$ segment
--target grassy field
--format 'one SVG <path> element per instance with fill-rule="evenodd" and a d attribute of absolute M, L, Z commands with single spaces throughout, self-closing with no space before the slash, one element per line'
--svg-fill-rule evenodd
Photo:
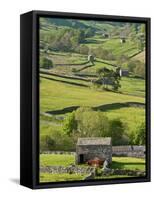
<path fill-rule="evenodd" d="M 101 39 L 93 38 L 93 40 L 95 39 L 95 42 L 92 43 L 90 42 L 92 38 L 88 38 L 87 40 L 87 44 L 85 44 L 89 46 L 87 47 L 93 48 L 102 47 L 104 49 L 110 50 L 113 54 L 113 55 L 117 56 L 124 55 L 128 56 L 128 57 L 133 55 L 139 51 L 137 47 L 137 45 L 135 45 L 132 41 L 128 40 L 127 39 L 126 43 L 121 43 L 119 38 L 117 39 L 118 38 L 114 38 L 110 39 L 112 38 L 105 40 Z"/>
<path fill-rule="evenodd" d="M 68 166 L 75 163 L 75 157 L 74 155 L 70 155 L 64 154 L 65 155 L 57 154 L 41 154 L 40 157 L 40 166 Z M 122 169 L 139 170 L 145 170 L 145 161 L 144 159 L 128 157 L 112 157 L 112 163 L 111 168 L 116 169 Z M 85 164 L 85 166 L 89 166 L 87 165 Z"/>
<path fill-rule="evenodd" d="M 122 157 L 113 157 L 112 160 L 112 166 L 110 166 L 114 169 L 122 169 L 137 170 L 143 170 L 144 172 L 145 168 L 145 160 L 143 159 L 138 158 Z"/>
<path fill-rule="evenodd" d="M 101 21 L 94 22 L 86 20 L 75 20 L 57 19 L 45 19 L 41 18 L 40 22 L 40 62 L 45 58 L 52 61 L 53 67 L 47 71 L 55 74 L 46 74 L 41 71 L 46 69 L 50 66 L 45 66 L 41 64 L 40 69 L 40 148 L 41 152 L 48 150 L 62 150 L 71 151 L 75 149 L 75 144 L 70 135 L 65 135 L 64 126 L 65 119 L 68 114 L 79 107 L 90 107 L 105 114 L 109 120 L 116 119 L 120 119 L 125 126 L 126 132 L 124 137 L 128 137 L 127 144 L 133 143 L 132 134 L 134 138 L 139 125 L 145 121 L 145 80 L 140 78 L 134 78 L 137 74 L 129 69 L 128 63 L 131 61 L 140 61 L 144 71 L 143 63 L 145 63 L 145 50 L 139 50 L 138 42 L 132 38 L 132 34 L 137 34 L 133 26 L 126 26 L 128 36 L 125 42 L 121 43 L 120 34 L 125 27 L 124 23 L 100 22 Z M 115 70 L 117 66 L 123 69 L 125 68 L 131 71 L 131 75 L 127 77 L 122 77 L 120 81 L 121 87 L 117 92 L 112 91 L 113 86 L 108 86 L 108 91 L 102 87 L 92 83 L 98 78 L 98 69 L 103 68 L 107 68 L 111 70 Z M 143 159 L 123 157 L 113 157 L 111 168 L 118 169 L 145 170 L 145 162 Z M 74 155 L 54 155 L 40 154 L 40 166 L 67 166 L 75 163 L 75 159 Z M 83 180 L 86 175 L 67 174 L 58 174 L 40 173 L 40 182 L 60 181 Z M 95 62 L 88 62 L 88 55 L 93 54 L 92 52 L 96 53 Z M 105 176 L 100 179 L 117 178 L 117 176 Z M 119 175 L 118 178 L 129 177 Z M 140 25 L 137 30 L 141 33 Z M 103 34 L 107 32 L 107 37 Z M 81 29 L 84 33 L 78 31 Z M 98 53 L 98 48 L 101 52 Z M 76 79 L 71 78 L 76 76 Z M 87 166 L 84 163 L 83 167 Z"/>
<path fill-rule="evenodd" d="M 126 157 L 113 157 L 112 159 L 112 163 L 111 168 L 116 169 L 136 170 L 140 170 L 144 171 L 145 169 L 145 159 Z M 41 154 L 40 157 L 40 166 L 59 166 L 57 165 L 64 166 L 68 166 L 75 163 L 75 159 L 74 155 L 66 155 L 50 154 L 52 155 L 46 154 Z M 88 175 L 74 174 L 57 174 L 41 173 L 40 176 L 40 181 L 43 182 L 69 181 L 74 180 L 84 180 L 84 178 Z M 96 179 L 107 179 L 122 178 L 126 178 L 131 176 L 125 175 L 111 175 L 109 176 L 105 176 L 97 177 L 96 175 Z M 86 164 L 82 166 L 84 167 L 87 166 Z"/>
<path fill-rule="evenodd" d="M 75 181 L 79 180 L 82 181 L 80 180 L 84 180 L 85 176 L 84 175 L 74 174 L 66 174 L 68 173 L 64 174 L 54 174 L 44 173 L 40 173 L 40 182 L 55 182 L 68 181 L 72 181 L 77 180 Z"/>
<path fill-rule="evenodd" d="M 67 166 L 75 163 L 75 159 L 74 155 L 68 155 L 64 154 L 66 155 L 53 154 L 49 155 L 50 154 L 41 154 L 40 157 L 40 166 L 60 166 L 58 165 L 63 166 Z"/>
<path fill-rule="evenodd" d="M 119 102 L 117 103 L 130 102 L 137 102 L 144 103 L 144 98 L 135 96 L 125 95 L 117 93 L 105 91 L 98 91 L 88 88 L 83 88 L 83 87 L 66 84 L 50 80 L 42 79 L 41 78 L 40 88 L 41 92 L 40 97 L 40 107 L 42 112 L 47 111 L 59 109 L 62 109 L 66 107 L 74 106 L 88 106 L 92 107 L 107 104 L 114 103 Z M 58 90 L 54 89 L 58 87 Z"/>
<path fill-rule="evenodd" d="M 120 94 L 121 93 L 116 93 L 105 91 L 98 91 L 92 88 L 87 88 L 70 84 L 71 83 L 74 82 L 90 86 L 89 82 L 84 81 L 53 77 L 58 80 L 58 81 L 49 80 L 45 79 L 46 78 L 41 78 L 41 84 L 40 82 L 41 92 L 40 96 L 41 104 L 41 112 L 44 112 L 65 109 L 63 108 L 74 106 L 87 106 L 94 107 L 101 106 L 107 104 L 118 103 L 116 108 L 116 104 L 112 109 L 112 104 L 108 110 L 104 111 L 107 115 L 109 119 L 120 118 L 123 122 L 127 122 L 128 132 L 132 132 L 136 130 L 138 123 L 145 120 L 145 112 L 144 108 L 136 107 L 123 107 L 122 104 L 120 108 L 118 105 L 120 103 L 131 102 L 135 102 L 144 103 L 144 98 L 138 96 L 144 96 L 144 91 L 139 91 L 140 87 L 144 88 L 144 81 L 140 80 L 140 82 L 136 84 L 134 79 L 132 77 L 132 81 L 128 78 L 123 78 L 123 82 L 124 88 L 122 88 L 123 92 L 135 94 L 136 96 Z M 62 132 L 61 122 L 52 118 L 49 120 L 41 118 L 41 122 L 40 129 L 41 135 L 52 135 L 55 131 Z M 66 80 L 69 84 L 65 83 L 59 82 L 59 80 Z M 42 75 L 49 78 L 53 76 Z M 55 90 L 56 87 L 59 90 Z M 47 121 L 45 124 L 44 120 Z"/>

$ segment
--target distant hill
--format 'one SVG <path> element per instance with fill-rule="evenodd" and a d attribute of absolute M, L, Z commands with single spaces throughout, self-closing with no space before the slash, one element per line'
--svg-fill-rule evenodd
<path fill-rule="evenodd" d="M 108 30 L 109 31 L 113 30 L 114 27 L 119 26 L 119 23 L 121 22 L 113 22 L 115 23 L 103 21 L 86 20 L 81 20 L 67 19 L 63 18 L 65 19 L 59 18 L 44 18 L 43 20 L 43 24 L 47 26 L 53 25 L 59 27 L 66 27 L 79 29 L 79 28 L 81 29 L 85 29 L 90 28 L 95 30 L 96 31 Z"/>

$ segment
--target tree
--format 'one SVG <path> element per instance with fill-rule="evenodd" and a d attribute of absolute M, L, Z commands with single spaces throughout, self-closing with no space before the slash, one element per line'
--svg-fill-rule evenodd
<path fill-rule="evenodd" d="M 146 131 L 145 127 L 145 123 L 143 121 L 138 127 L 134 137 L 134 143 L 137 145 L 145 145 L 146 136 L 145 129 Z"/>
<path fill-rule="evenodd" d="M 93 109 L 87 108 L 82 107 L 76 110 L 78 111 L 75 112 L 75 116 L 77 123 L 77 132 L 78 136 L 83 137 L 106 137 L 108 134 L 108 118 L 101 112 L 91 110 Z"/>
<path fill-rule="evenodd" d="M 126 134 L 126 125 L 119 119 L 114 119 L 110 121 L 109 124 L 109 136 L 112 137 L 112 144 L 115 145 L 122 145 L 127 143 L 128 142 L 128 138 Z"/>
<path fill-rule="evenodd" d="M 81 107 L 76 110 L 76 111 L 72 113 L 67 116 L 63 125 L 63 129 L 65 133 L 73 139 L 74 143 L 76 142 L 78 137 L 104 137 L 108 136 L 108 119 L 104 114 L 100 112 L 94 111 L 90 108 L 85 107 Z"/>
<path fill-rule="evenodd" d="M 96 72 L 98 74 L 98 78 L 99 78 L 97 82 L 100 84 L 104 84 L 103 85 L 104 88 L 108 88 L 108 85 L 111 85 L 113 90 L 115 91 L 119 91 L 117 90 L 121 87 L 120 82 L 120 76 L 119 72 L 111 70 L 108 70 L 110 69 L 103 67 L 105 68 L 98 68 Z"/>
<path fill-rule="evenodd" d="M 49 59 L 45 57 L 41 57 L 40 60 L 40 67 L 43 68 L 48 69 L 53 68 L 53 64 L 52 60 Z"/>
<path fill-rule="evenodd" d="M 64 133 L 65 133 L 69 136 L 74 133 L 75 130 L 76 132 L 77 126 L 77 122 L 75 118 L 75 113 L 73 112 L 71 113 L 69 113 L 65 119 L 63 125 L 63 129 Z"/>

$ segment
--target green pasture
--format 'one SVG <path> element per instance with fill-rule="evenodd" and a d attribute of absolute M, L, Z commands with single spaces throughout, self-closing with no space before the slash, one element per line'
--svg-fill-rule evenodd
<path fill-rule="evenodd" d="M 56 174 L 44 173 L 40 173 L 40 182 L 58 182 L 67 181 L 71 181 L 84 180 L 84 179 L 86 176 L 78 174 L 66 174 L 68 173 L 60 174 Z"/>
<path fill-rule="evenodd" d="M 145 97 L 145 81 L 144 79 L 129 77 L 122 77 L 120 81 L 121 87 L 119 90 L 121 92 L 125 94 L 130 94 L 128 95 L 136 96 Z"/>
<path fill-rule="evenodd" d="M 98 91 L 94 89 L 81 87 L 82 86 L 76 86 L 69 84 L 65 84 L 60 82 L 49 80 L 48 80 L 41 78 L 40 87 L 40 108 L 41 112 L 48 111 L 56 110 L 58 109 L 62 109 L 66 107 L 75 106 L 89 106 L 91 107 L 98 106 L 106 104 L 117 103 L 132 102 L 137 102 L 144 103 L 144 98 L 135 96 L 125 95 L 118 93 L 111 92 L 107 91 Z"/>
<path fill-rule="evenodd" d="M 145 161 L 144 159 L 128 157 L 113 157 L 112 160 L 112 164 L 110 167 L 114 169 L 133 170 L 140 170 L 144 171 L 145 169 Z M 41 154 L 40 157 L 40 165 L 41 167 L 52 166 L 59 166 L 57 165 L 64 166 L 68 166 L 75 163 L 75 158 L 73 155 L 69 155 L 65 154 L 66 155 L 54 154 Z M 40 173 L 40 182 L 50 182 L 63 181 L 84 180 L 84 178 L 88 175 L 72 174 L 56 174 L 44 173 Z M 131 176 L 125 175 L 112 175 L 108 176 L 94 177 L 97 179 L 105 179 L 122 178 L 126 178 Z"/>
<path fill-rule="evenodd" d="M 40 154 L 40 166 L 44 167 L 51 166 L 68 166 L 72 164 L 75 164 L 75 157 L 74 155 L 64 154 Z M 114 169 L 121 169 L 138 170 L 145 170 L 145 160 L 140 158 L 126 157 L 112 157 L 112 163 L 110 167 Z M 86 163 L 85 166 L 88 166 Z"/>

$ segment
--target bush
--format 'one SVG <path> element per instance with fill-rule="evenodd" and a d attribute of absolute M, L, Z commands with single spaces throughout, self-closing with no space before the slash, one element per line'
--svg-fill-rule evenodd
<path fill-rule="evenodd" d="M 50 136 L 46 135 L 42 135 L 40 139 L 40 151 L 49 151 L 54 149 L 55 145 L 55 140 L 53 140 Z"/>
<path fill-rule="evenodd" d="M 127 64 L 127 68 L 128 68 L 130 72 L 134 72 L 134 70 L 136 66 L 136 62 L 134 61 L 129 61 Z"/>
<path fill-rule="evenodd" d="M 40 67 L 46 69 L 48 69 L 53 68 L 53 64 L 52 60 L 49 60 L 49 59 L 45 57 L 41 57 L 40 60 Z"/>

